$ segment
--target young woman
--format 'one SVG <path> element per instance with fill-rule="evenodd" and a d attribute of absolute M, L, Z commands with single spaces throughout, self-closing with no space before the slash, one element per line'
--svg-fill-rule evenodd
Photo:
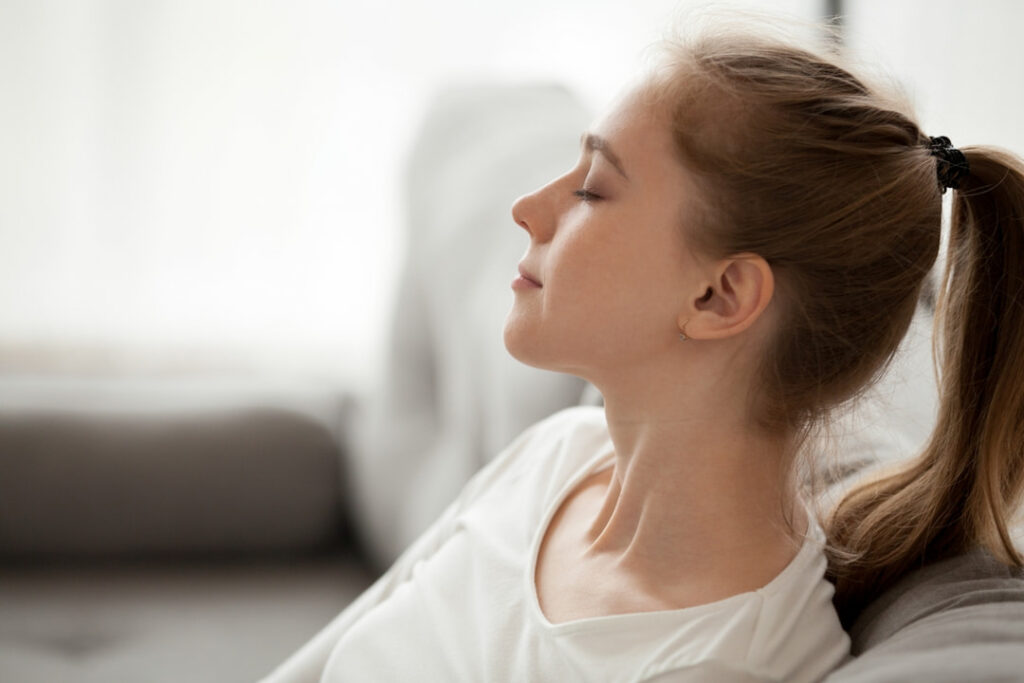
<path fill-rule="evenodd" d="M 437 523 L 372 587 L 269 680 L 590 681 L 818 681 L 845 659 L 849 645 L 835 607 L 849 616 L 912 567 L 981 545 L 1009 563 L 1020 563 L 1005 521 L 1020 499 L 1024 453 L 1024 167 L 1019 159 L 987 147 L 957 149 L 945 138 L 928 136 L 906 115 L 827 56 L 769 39 L 725 31 L 674 45 L 666 62 L 623 96 L 582 138 L 580 161 L 569 172 L 515 203 L 512 216 L 529 237 L 505 330 L 507 350 L 524 363 L 584 377 L 601 390 L 606 407 L 565 410 L 529 429 L 473 480 Z M 941 405 L 936 431 L 922 456 L 903 470 L 851 492 L 822 527 L 805 504 L 793 475 L 798 457 L 813 457 L 807 435 L 879 375 L 904 335 L 939 249 L 942 194 L 954 189 L 948 265 L 940 295 Z"/>

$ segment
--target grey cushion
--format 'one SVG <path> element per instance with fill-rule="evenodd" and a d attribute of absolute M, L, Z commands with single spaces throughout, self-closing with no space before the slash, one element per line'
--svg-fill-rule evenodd
<path fill-rule="evenodd" d="M 309 550 L 336 543 L 341 515 L 340 446 L 325 417 L 333 399 L 325 396 L 303 402 L 292 396 L 239 385 L 218 395 L 169 383 L 91 386 L 49 385 L 44 392 L 12 391 L 0 410 L 0 558 L 181 554 L 220 554 Z"/>
<path fill-rule="evenodd" d="M 938 563 L 912 573 L 872 603 L 859 617 L 851 628 L 852 650 L 856 658 L 839 668 L 826 680 L 830 683 L 859 683 L 886 681 L 960 682 L 965 681 L 1024 681 L 1024 575 L 1003 565 L 980 550 Z"/>

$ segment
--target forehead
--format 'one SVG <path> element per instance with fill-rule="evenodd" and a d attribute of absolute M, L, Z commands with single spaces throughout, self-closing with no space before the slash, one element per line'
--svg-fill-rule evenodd
<path fill-rule="evenodd" d="M 630 176 L 653 177 L 668 173 L 677 178 L 684 172 L 676 154 L 671 132 L 671 121 L 668 112 L 646 86 L 638 85 L 625 91 L 613 100 L 591 128 L 594 132 L 606 140 L 622 162 Z"/>

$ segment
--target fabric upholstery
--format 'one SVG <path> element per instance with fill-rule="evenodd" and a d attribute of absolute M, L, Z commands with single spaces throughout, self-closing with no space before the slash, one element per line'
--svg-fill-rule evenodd
<path fill-rule="evenodd" d="M 853 624 L 850 632 L 854 659 L 838 669 L 826 680 L 830 683 L 864 683 L 880 681 L 911 681 L 924 680 L 939 683 L 969 681 L 1019 681 L 1024 679 L 1024 573 L 1005 567 L 980 550 L 926 567 L 908 576 L 872 603 Z"/>
<path fill-rule="evenodd" d="M 173 382 L 152 384 L 96 382 L 91 388 L 57 381 L 16 388 L 8 381 L 0 390 L 8 398 L 0 411 L 0 557 L 143 556 L 150 555 L 297 552 L 336 544 L 341 515 L 340 447 L 326 417 L 340 406 L 332 395 L 283 395 L 253 387 L 221 390 L 219 396 L 198 389 L 186 394 Z"/>

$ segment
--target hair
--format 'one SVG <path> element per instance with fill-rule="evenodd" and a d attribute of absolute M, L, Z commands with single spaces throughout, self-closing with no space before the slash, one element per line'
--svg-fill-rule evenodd
<path fill-rule="evenodd" d="M 701 188 L 699 219 L 685 226 L 686 239 L 712 256 L 754 252 L 769 262 L 776 280 L 777 325 L 762 354 L 751 418 L 768 432 L 807 436 L 883 374 L 908 328 L 940 248 L 943 194 L 928 139 L 897 99 L 853 75 L 833 51 L 792 46 L 791 42 L 726 28 L 672 41 L 661 67 L 648 82 L 670 114 L 676 151 Z M 971 171 L 953 194 L 948 258 L 939 294 L 936 334 L 940 397 L 937 425 L 922 453 L 899 470 L 863 484 L 845 495 L 827 521 L 829 576 L 836 586 L 835 603 L 845 624 L 872 599 L 913 568 L 981 545 L 1009 565 L 1022 565 L 1006 526 L 1024 488 L 1024 162 L 1009 153 L 986 147 L 963 147 Z"/>

